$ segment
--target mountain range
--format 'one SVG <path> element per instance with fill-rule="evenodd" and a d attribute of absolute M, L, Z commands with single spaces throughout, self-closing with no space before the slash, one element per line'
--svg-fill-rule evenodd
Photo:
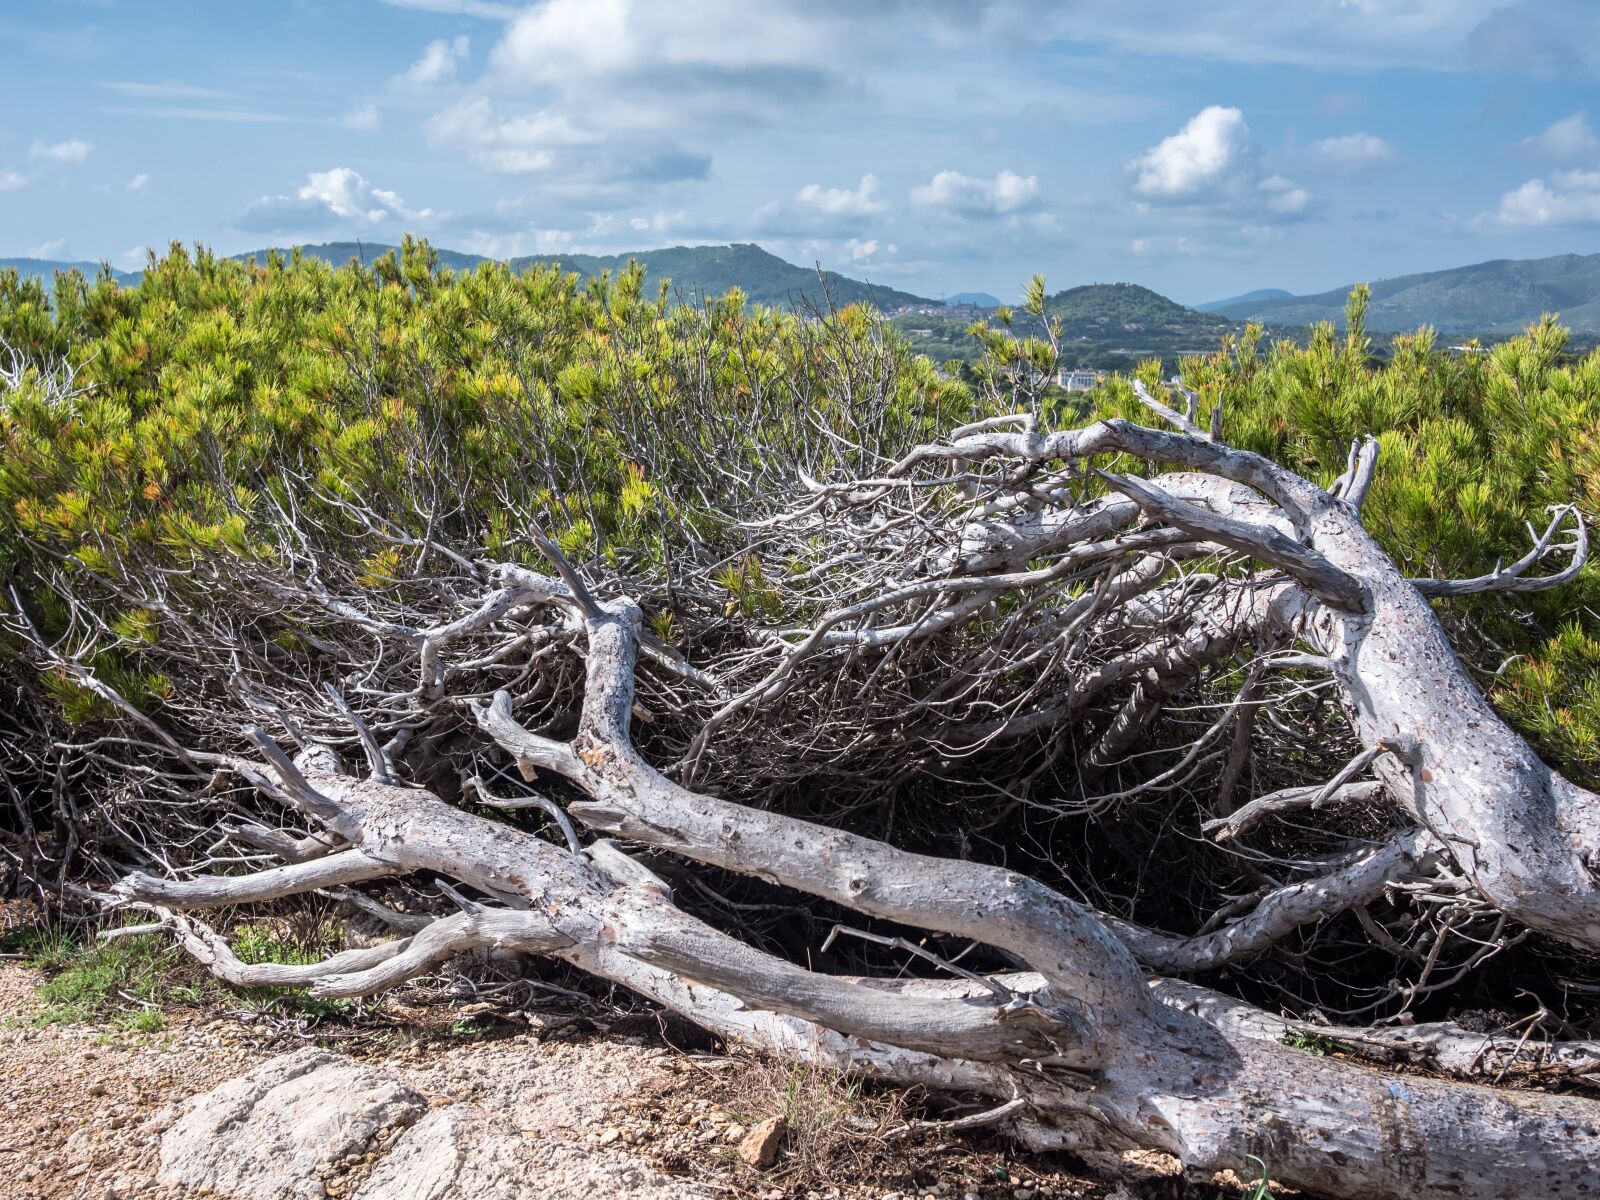
<path fill-rule="evenodd" d="M 1559 314 L 1562 324 L 1576 332 L 1600 332 L 1600 254 L 1570 254 L 1535 260 L 1496 260 L 1445 270 L 1373 281 L 1365 325 L 1372 331 L 1403 332 L 1427 324 L 1443 332 L 1493 335 L 1518 332 L 1547 312 Z M 1349 285 L 1312 295 L 1256 293 L 1199 306 L 1235 320 L 1251 320 L 1283 326 L 1331 321 L 1342 325 Z"/>
<path fill-rule="evenodd" d="M 1517 332 L 1547 312 L 1558 313 L 1563 324 L 1577 333 L 1600 333 L 1600 254 L 1571 254 L 1536 260 L 1498 260 L 1373 282 L 1366 326 L 1374 332 L 1408 331 L 1425 324 L 1450 334 L 1496 335 Z M 620 270 L 633 258 L 645 267 L 648 294 L 665 281 L 682 297 L 719 296 L 737 286 L 750 302 L 785 308 L 808 305 L 871 303 L 886 311 L 909 306 L 939 306 L 939 301 L 832 272 L 820 272 L 790 263 L 751 243 L 718 246 L 672 247 L 608 256 L 578 254 L 529 256 L 509 260 L 514 271 L 536 264 L 552 264 L 587 277 Z M 1160 331 L 1185 338 L 1215 335 L 1242 321 L 1259 321 L 1281 329 L 1327 321 L 1341 323 L 1349 285 L 1308 296 L 1267 288 L 1187 308 L 1136 284 L 1095 284 L 1058 293 L 1050 299 L 1050 309 L 1083 332 Z M 333 242 L 301 247 L 301 254 L 340 265 L 353 258 L 368 262 L 393 248 L 382 244 Z M 48 286 L 56 270 L 76 269 L 91 277 L 101 268 L 96 262 L 0 257 L 0 271 L 12 267 L 25 277 L 43 277 Z M 491 260 L 479 255 L 438 248 L 440 265 L 463 271 Z M 960 292 L 945 302 L 991 307 L 999 301 L 983 292 Z M 136 285 L 141 272 L 110 271 L 120 284 Z M 265 259 L 268 249 L 233 256 L 239 259 Z"/>

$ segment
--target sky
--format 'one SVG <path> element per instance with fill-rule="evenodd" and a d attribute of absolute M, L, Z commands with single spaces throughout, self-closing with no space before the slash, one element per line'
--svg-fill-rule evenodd
<path fill-rule="evenodd" d="M 1127 279 L 1192 304 L 1267 286 L 1302 292 L 1477 261 L 1600 251 L 1600 2 L 1592 0 L 714 0 L 52 0 L 0 0 L 0 255 L 96 260 L 131 269 L 175 239 L 229 252 L 332 240 L 391 242 L 411 230 L 444 247 L 500 257 L 752 241 L 788 259 L 934 297 L 978 289 L 1012 301 L 1034 271 L 1054 288 Z"/>

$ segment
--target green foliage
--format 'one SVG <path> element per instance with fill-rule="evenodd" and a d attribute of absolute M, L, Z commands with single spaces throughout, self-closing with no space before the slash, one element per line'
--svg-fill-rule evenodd
<path fill-rule="evenodd" d="M 1285 1032 L 1281 1040 L 1283 1044 L 1311 1055 L 1319 1057 L 1334 1053 L 1346 1052 L 1351 1048 L 1333 1038 L 1292 1029 Z"/>
<path fill-rule="evenodd" d="M 530 526 L 550 535 L 570 558 L 627 567 L 636 577 L 661 573 L 673 537 L 718 538 L 718 519 L 705 505 L 723 466 L 763 471 L 827 427 L 846 431 L 855 418 L 848 377 L 872 375 L 889 388 L 883 433 L 896 440 L 928 436 L 971 415 L 971 395 L 885 333 L 870 311 L 849 307 L 806 321 L 746 304 L 737 293 L 694 307 L 650 298 L 644 269 L 586 280 L 535 264 L 520 274 L 492 262 L 454 273 L 426 243 L 410 241 L 365 267 L 270 255 L 247 264 L 177 247 L 150 264 L 137 288 L 63 275 L 51 303 L 41 288 L 0 271 L 0 337 L 35 362 L 69 361 L 81 390 L 63 400 L 34 375 L 0 403 L 0 568 L 37 609 L 31 615 L 47 635 L 63 631 L 69 612 L 48 581 L 68 563 L 77 595 L 101 591 L 116 640 L 83 664 L 142 710 L 158 715 L 175 685 L 163 669 L 161 615 L 117 598 L 113 580 L 127 563 L 163 572 L 177 590 L 195 565 L 220 556 L 270 562 L 278 552 L 273 517 L 287 505 L 318 526 L 358 587 L 388 589 L 408 568 L 397 550 L 366 540 L 338 505 L 355 497 L 400 528 L 518 560 L 538 557 L 524 537 Z M 112 715 L 109 700 L 58 671 L 42 687 L 69 721 L 89 724 Z M 260 636 L 287 653 L 306 653 L 305 633 L 288 615 L 267 621 Z M 732 589 L 745 612 L 768 608 L 756 563 Z"/>
<path fill-rule="evenodd" d="M 1375 484 L 1363 510 L 1367 526 L 1410 575 L 1442 578 L 1476 576 L 1520 556 L 1530 545 L 1528 522 L 1543 526 L 1551 506 L 1575 502 L 1593 525 L 1600 516 L 1600 352 L 1569 364 L 1566 331 L 1548 319 L 1482 355 L 1440 352 L 1430 329 L 1395 337 L 1387 365 L 1374 366 L 1364 328 L 1370 299 L 1364 288 L 1349 297 L 1345 331 L 1321 325 L 1304 348 L 1280 341 L 1262 351 L 1258 326 L 1225 341 L 1217 352 L 1184 360 L 1184 381 L 1200 393 L 1202 422 L 1220 401 L 1228 441 L 1268 455 L 1327 485 L 1344 470 L 1350 441 L 1369 432 L 1380 437 L 1381 453 Z M 1600 690 L 1593 667 L 1600 661 L 1600 564 L 1592 560 L 1578 580 L 1559 590 L 1527 596 L 1486 595 L 1443 601 L 1437 605 L 1459 648 L 1496 705 L 1544 752 L 1581 781 L 1600 782 Z M 1138 420 L 1144 416 L 1129 392 L 1114 389 L 1113 410 Z"/>
<path fill-rule="evenodd" d="M 39 362 L 62 357 L 77 369 L 80 391 L 63 401 L 33 376 L 0 402 L 0 568 L 25 596 L 44 634 L 62 633 L 70 617 L 52 582 L 68 571 L 80 596 L 104 579 L 103 612 L 113 634 L 84 665 L 157 720 L 176 686 L 163 659 L 164 618 L 108 586 L 117 567 L 134 559 L 174 589 L 190 586 L 186 569 L 218 556 L 267 561 L 278 553 L 272 516 L 287 503 L 319 526 L 358 587 L 399 587 L 408 557 L 362 536 L 338 505 L 355 496 L 402 530 L 528 562 L 530 527 L 552 536 L 569 556 L 656 582 L 690 545 L 720 557 L 727 612 L 764 620 L 781 607 L 771 579 L 790 567 L 751 556 L 708 498 L 725 492 L 728 474 L 792 486 L 795 462 L 826 473 L 862 438 L 887 455 L 1004 406 L 1034 405 L 1056 424 L 1112 413 L 1147 420 L 1124 381 L 1084 398 L 1054 394 L 1044 381 L 1072 344 L 1083 303 L 1116 300 L 1122 326 L 1200 319 L 1141 288 L 1076 289 L 1051 296 L 1034 280 L 1020 312 L 965 332 L 981 355 L 964 384 L 941 372 L 868 309 L 848 306 L 808 320 L 747 303 L 740 293 L 681 307 L 663 298 L 643 268 L 585 280 L 537 264 L 520 275 L 497 263 L 456 272 L 426 243 L 410 241 L 365 267 L 275 256 L 248 265 L 177 247 L 150 263 L 137 288 L 68 273 L 49 296 L 37 284 L 0 271 L 0 337 Z M 1365 519 L 1389 551 L 1413 575 L 1475 576 L 1527 548 L 1525 522 L 1566 501 L 1600 516 L 1600 353 L 1573 362 L 1566 332 L 1549 320 L 1483 354 L 1442 352 L 1427 328 L 1376 348 L 1365 331 L 1375 301 L 1361 290 L 1347 299 L 1344 331 L 1325 323 L 1299 345 L 1223 324 L 1218 349 L 1183 360 L 1185 382 L 1199 392 L 1202 424 L 1220 402 L 1227 437 L 1328 484 L 1343 470 L 1351 439 L 1375 432 L 1384 451 Z M 1591 566 L 1572 587 L 1531 597 L 1484 596 L 1441 602 L 1440 610 L 1492 698 L 1561 767 L 1590 782 L 1600 775 L 1600 567 Z M 106 700 L 59 671 L 42 688 L 69 720 L 90 724 L 109 715 Z M 305 655 L 309 632 L 285 614 L 259 617 L 261 642 Z M 865 393 L 878 397 L 868 437 L 859 423 Z M 652 612 L 655 631 L 672 641 L 674 613 Z M 1038 311 L 1063 320 L 1059 354 Z M 1159 387 L 1159 361 L 1137 369 Z"/>

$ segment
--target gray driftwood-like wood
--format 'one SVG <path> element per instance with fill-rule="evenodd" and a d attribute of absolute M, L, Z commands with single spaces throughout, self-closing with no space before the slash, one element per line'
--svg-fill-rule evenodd
<path fill-rule="evenodd" d="M 370 730 L 356 730 L 366 772 L 354 774 L 314 740 L 293 757 L 262 730 L 252 730 L 256 758 L 194 758 L 240 775 L 320 833 L 332 852 L 248 874 L 182 880 L 130 875 L 112 900 L 151 912 L 217 974 L 237 984 L 310 984 L 319 995 L 358 995 L 390 987 L 466 950 L 488 946 L 558 957 L 760 1049 L 893 1080 L 992 1096 L 1000 1122 L 1030 1146 L 1092 1151 L 1162 1149 L 1194 1168 L 1252 1172 L 1262 1160 L 1289 1185 L 1354 1200 L 1593 1196 L 1600 1173 L 1600 1102 L 1405 1075 L 1286 1046 L 1288 1022 L 1171 978 L 1242 960 L 1325 918 L 1362 909 L 1389 889 L 1427 882 L 1575 946 L 1600 950 L 1600 799 L 1553 772 L 1491 709 L 1457 660 L 1425 595 L 1542 586 L 1527 573 L 1556 548 L 1584 555 L 1584 536 L 1555 548 L 1555 522 L 1526 563 L 1447 587 L 1408 580 L 1362 526 L 1359 508 L 1376 468 L 1376 443 L 1361 443 L 1331 493 L 1201 427 L 1195 417 L 1145 398 L 1177 433 L 1116 421 L 1045 434 L 1030 417 L 985 422 L 911 453 L 874 478 L 809 484 L 810 499 L 774 522 L 844 521 L 887 498 L 998 459 L 1015 482 L 1012 494 L 976 501 L 941 548 L 885 571 L 881 592 L 826 609 L 809 627 L 772 631 L 760 672 L 733 688 L 648 638 L 635 601 L 588 586 L 548 543 L 555 575 L 501 565 L 464 615 L 425 629 L 388 623 L 373 634 L 402 639 L 415 657 L 413 702 L 449 699 L 455 644 L 508 624 L 521 647 L 582 656 L 581 710 L 525 722 L 512 689 L 459 698 L 476 736 L 531 778 L 560 783 L 574 828 L 553 841 L 453 805 L 409 779 Z M 710 794 L 687 783 L 730 722 L 780 695 L 826 654 L 895 650 L 971 619 L 995 599 L 1101 562 L 1114 565 L 1058 613 L 1062 636 L 1102 619 L 1115 649 L 1061 693 L 1000 714 L 964 735 L 984 741 L 1055 726 L 1118 684 L 1132 686 L 1081 762 L 1086 780 L 1104 777 L 1188 678 L 1247 644 L 1265 648 L 1260 667 L 1317 670 L 1330 679 L 1363 751 L 1325 786 L 1277 792 L 1218 817 L 1211 832 L 1230 838 L 1289 809 L 1361 803 L 1396 814 L 1394 836 L 1324 863 L 1195 936 L 1175 936 L 1109 918 L 1015 870 L 907 852 L 883 841 Z M 626 854 L 632 844 L 795 889 L 867 916 L 986 943 L 1029 967 L 1024 973 L 939 981 L 833 977 L 797 967 L 679 910 L 663 881 Z M 408 936 L 307 967 L 246 966 L 192 910 L 419 872 L 454 881 L 480 896 Z M 651 718 L 635 689 L 641 657 L 683 686 L 705 688 L 718 704 L 688 756 L 669 775 L 635 746 L 633 727 Z M 1455 1030 L 1371 1038 L 1380 1050 L 1468 1075 L 1476 1068 Z M 1079 499 L 1094 457 L 1112 454 L 1183 469 L 1147 479 L 1105 471 L 1113 495 Z M 861 523 L 856 546 L 833 560 L 849 567 L 900 551 L 883 524 Z M 1180 613 L 1185 621 L 1167 638 L 1117 637 Z M 1203 558 L 1223 562 L 1203 580 L 1172 575 L 1171 564 Z M 293 856 L 304 841 L 255 833 L 246 841 Z M 1593 1055 L 1587 1045 L 1549 1053 L 1578 1074 Z M 1486 1060 L 1501 1066 L 1521 1053 L 1499 1041 Z M 620 842 L 583 850 L 579 830 Z M 1214 737 L 1238 717 L 1238 701 L 1216 718 Z"/>

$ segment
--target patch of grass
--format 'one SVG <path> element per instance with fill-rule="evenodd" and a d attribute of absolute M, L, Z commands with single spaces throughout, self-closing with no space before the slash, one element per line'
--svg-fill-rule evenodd
<path fill-rule="evenodd" d="M 140 934 L 105 940 L 53 930 L 36 939 L 26 961 L 50 976 L 36 991 L 44 1007 L 32 1020 L 39 1025 L 71 1024 L 129 1016 L 128 1004 L 141 1005 L 134 1019 L 151 1010 L 160 1015 L 158 1006 L 186 996 L 190 989 L 175 986 L 179 952 L 160 934 Z"/>
<path fill-rule="evenodd" d="M 1332 1038 L 1299 1030 L 1291 1029 L 1284 1033 L 1281 1039 L 1282 1044 L 1314 1056 L 1325 1056 L 1332 1053 L 1349 1052 L 1351 1047 Z"/>
<path fill-rule="evenodd" d="M 236 926 L 233 930 L 230 941 L 236 955 L 244 962 L 250 964 L 273 963 L 288 965 L 307 965 L 321 960 L 342 946 L 345 938 L 344 926 L 332 923 L 321 923 L 311 930 L 295 930 L 277 922 L 269 923 L 263 922 Z"/>
<path fill-rule="evenodd" d="M 134 1012 L 122 1013 L 112 1019 L 113 1027 L 124 1031 L 145 1034 L 152 1034 L 162 1031 L 166 1024 L 165 1013 L 159 1008 L 142 1008 Z"/>
<path fill-rule="evenodd" d="M 229 940 L 237 957 L 247 964 L 275 963 L 285 965 L 306 965 L 323 960 L 343 947 L 345 936 L 344 926 L 335 922 L 271 920 L 239 925 L 232 930 Z M 331 999 L 314 996 L 306 988 L 249 988 L 237 993 L 247 1007 L 256 1012 L 296 1016 L 314 1022 L 347 1020 L 357 1007 L 350 999 Z"/>

